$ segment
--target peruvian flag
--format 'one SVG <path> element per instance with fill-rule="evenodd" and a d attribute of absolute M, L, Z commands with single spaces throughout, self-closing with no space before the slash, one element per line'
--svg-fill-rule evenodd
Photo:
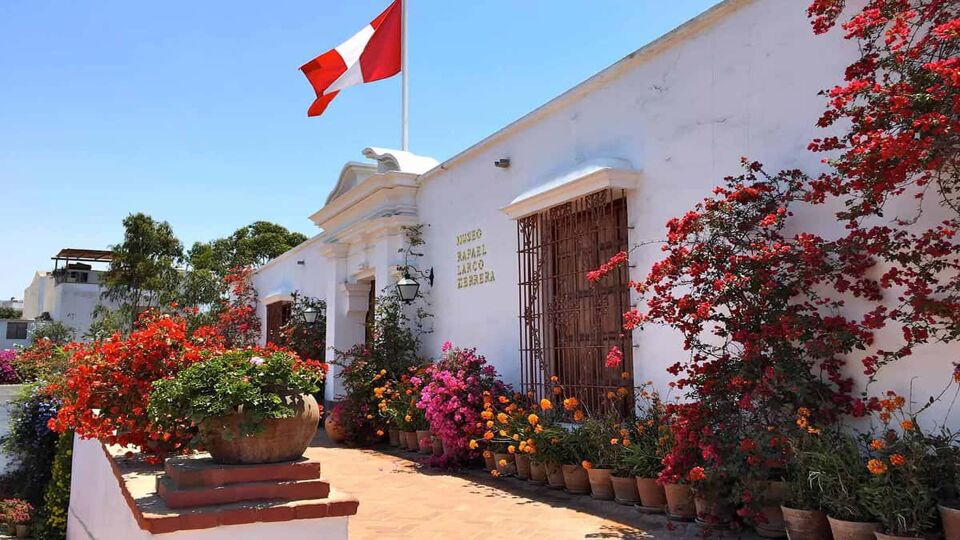
<path fill-rule="evenodd" d="M 358 84 L 371 82 L 390 77 L 401 71 L 402 25 L 402 0 L 396 0 L 369 24 L 344 43 L 304 64 L 301 69 L 315 90 L 317 98 L 308 110 L 308 117 L 321 115 L 340 90 Z"/>

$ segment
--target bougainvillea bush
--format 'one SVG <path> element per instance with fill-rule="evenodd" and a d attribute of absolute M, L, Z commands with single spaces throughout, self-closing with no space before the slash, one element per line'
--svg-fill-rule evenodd
<path fill-rule="evenodd" d="M 59 382 L 66 370 L 70 354 L 63 345 L 59 344 L 53 340 L 45 337 L 36 339 L 27 347 L 19 351 L 13 361 L 13 365 L 20 380 L 26 382 L 44 381 L 49 382 Z"/>
<path fill-rule="evenodd" d="M 202 327 L 189 334 L 187 330 L 187 320 L 179 316 L 149 314 L 140 320 L 140 326 L 127 336 L 116 334 L 106 340 L 74 344 L 65 383 L 57 389 L 63 397 L 63 405 L 55 418 L 50 420 L 50 427 L 60 433 L 72 428 L 82 438 L 96 438 L 108 444 L 132 445 L 149 454 L 160 456 L 185 451 L 195 431 L 186 423 L 161 429 L 148 417 L 147 408 L 154 381 L 172 377 L 188 366 L 224 351 L 223 340 L 212 328 Z"/>
<path fill-rule="evenodd" d="M 14 384 L 20 382 L 20 379 L 14 367 L 14 361 L 18 355 L 14 349 L 5 349 L 0 351 L 0 384 Z"/>
<path fill-rule="evenodd" d="M 469 448 L 470 441 L 481 436 L 486 429 L 481 415 L 484 410 L 484 399 L 511 395 L 511 390 L 498 378 L 495 368 L 487 363 L 484 357 L 477 355 L 475 349 L 453 348 L 449 341 L 442 345 L 442 358 L 435 364 L 427 367 L 429 382 L 421 389 L 418 407 L 424 411 L 431 430 L 445 444 L 444 465 L 459 465 L 476 456 L 475 451 Z"/>
<path fill-rule="evenodd" d="M 252 285 L 252 268 L 245 267 L 231 269 L 224 280 L 228 293 L 228 297 L 222 301 L 214 326 L 227 347 L 234 348 L 246 347 L 255 345 L 259 339 L 261 331 L 261 324 L 256 312 L 257 298 L 257 292 Z"/>
<path fill-rule="evenodd" d="M 44 491 L 50 478 L 50 470 L 58 438 L 58 434 L 50 430 L 47 423 L 56 416 L 61 401 L 41 385 L 35 384 L 26 387 L 23 391 L 10 405 L 10 432 L 2 439 L 2 452 L 14 460 L 13 470 L 9 473 L 19 496 L 37 504 L 41 503 Z"/>

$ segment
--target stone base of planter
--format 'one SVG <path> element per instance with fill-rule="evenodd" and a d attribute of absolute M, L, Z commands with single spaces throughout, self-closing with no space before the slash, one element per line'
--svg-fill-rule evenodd
<path fill-rule="evenodd" d="M 217 465 L 205 456 L 170 459 L 165 467 L 149 465 L 137 456 L 125 458 L 125 448 L 105 447 L 97 441 L 75 439 L 73 471 L 67 540 L 89 538 L 84 531 L 101 540 L 148 539 L 158 534 L 178 532 L 177 539 L 204 540 L 222 537 L 222 526 L 233 526 L 235 538 L 281 538 L 295 540 L 318 538 L 347 539 L 347 517 L 356 514 L 359 503 L 355 498 L 332 489 L 320 476 L 320 463 L 308 452 L 302 460 L 264 465 Z"/>

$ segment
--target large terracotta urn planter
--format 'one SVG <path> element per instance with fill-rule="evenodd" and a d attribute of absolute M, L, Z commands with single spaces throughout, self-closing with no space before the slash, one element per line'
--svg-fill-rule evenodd
<path fill-rule="evenodd" d="M 529 456 L 522 454 L 516 454 L 515 458 L 517 479 L 529 480 L 531 476 L 531 461 Z"/>
<path fill-rule="evenodd" d="M 686 521 L 690 521 L 696 518 L 697 514 L 693 490 L 689 485 L 681 484 L 664 484 L 664 488 L 667 504 L 667 514 L 672 519 Z"/>
<path fill-rule="evenodd" d="M 575 494 L 591 494 L 591 489 L 590 482 L 587 470 L 580 465 L 565 464 L 561 466 L 565 488 L 568 493 Z"/>
<path fill-rule="evenodd" d="M 428 454 L 432 453 L 432 438 L 431 434 L 429 430 L 417 430 L 416 435 L 418 444 L 419 452 L 424 454 Z"/>
<path fill-rule="evenodd" d="M 405 447 L 408 451 L 413 452 L 419 452 L 419 444 L 417 434 L 415 431 L 407 431 L 402 433 L 405 443 Z"/>
<path fill-rule="evenodd" d="M 790 540 L 831 540 L 832 536 L 830 524 L 825 513 L 813 510 L 800 510 L 782 506 L 781 509 L 785 525 L 787 535 Z"/>
<path fill-rule="evenodd" d="M 514 454 L 496 452 L 493 454 L 497 470 L 501 476 L 514 476 L 516 473 L 516 466 L 514 456 Z"/>
<path fill-rule="evenodd" d="M 530 481 L 535 484 L 542 485 L 546 484 L 547 480 L 546 465 L 536 461 L 531 461 L 530 468 Z"/>
<path fill-rule="evenodd" d="M 611 480 L 614 493 L 614 500 L 619 504 L 631 506 L 639 503 L 640 500 L 635 479 L 632 477 L 625 477 L 611 476 Z"/>
<path fill-rule="evenodd" d="M 960 510 L 952 505 L 948 506 L 940 504 L 938 507 L 941 518 L 945 540 L 960 540 Z"/>
<path fill-rule="evenodd" d="M 640 500 L 640 510 L 647 513 L 665 513 L 667 506 L 667 500 L 665 491 L 663 486 L 658 483 L 655 478 L 636 477 L 635 479 Z"/>
<path fill-rule="evenodd" d="M 613 500 L 615 495 L 613 490 L 612 477 L 612 469 L 606 469 L 592 468 L 587 470 L 590 487 L 591 495 L 594 499 L 605 500 Z"/>
<path fill-rule="evenodd" d="M 346 438 L 346 433 L 341 426 L 338 415 L 330 414 L 326 416 L 324 423 L 324 429 L 328 438 L 335 443 L 343 443 Z"/>
<path fill-rule="evenodd" d="M 781 538 L 786 536 L 784 517 L 781 508 L 787 494 L 787 483 L 782 481 L 770 481 L 765 483 L 760 487 L 759 498 L 760 503 L 759 512 L 766 518 L 764 522 L 757 521 L 754 526 L 758 535 L 768 538 Z"/>
<path fill-rule="evenodd" d="M 919 537 L 915 536 L 902 536 L 886 534 L 879 531 L 875 533 L 876 540 L 938 540 L 941 536 L 937 533 L 933 533 L 925 535 Z"/>
<path fill-rule="evenodd" d="M 834 519 L 828 516 L 829 521 L 832 534 L 834 540 L 876 540 L 876 533 L 880 530 L 881 524 L 874 522 L 857 522 Z"/>
<path fill-rule="evenodd" d="M 204 421 L 201 427 L 204 443 L 214 462 L 225 464 L 255 464 L 293 461 L 301 457 L 315 434 L 320 417 L 320 409 L 314 397 L 308 394 L 284 397 L 286 403 L 294 409 L 294 415 L 288 418 L 263 420 L 259 433 L 248 436 L 239 436 L 240 425 L 247 419 L 242 411 L 225 417 L 213 418 Z"/>
<path fill-rule="evenodd" d="M 401 445 L 400 438 L 401 440 L 401 432 L 397 429 L 390 428 L 388 431 L 388 438 L 390 446 L 397 447 Z"/>
<path fill-rule="evenodd" d="M 438 457 L 444 455 L 444 446 L 441 440 L 434 436 L 432 440 L 432 455 Z"/>
<path fill-rule="evenodd" d="M 561 464 L 551 462 L 544 465 L 547 478 L 547 484 L 550 489 L 565 489 L 565 480 Z"/>

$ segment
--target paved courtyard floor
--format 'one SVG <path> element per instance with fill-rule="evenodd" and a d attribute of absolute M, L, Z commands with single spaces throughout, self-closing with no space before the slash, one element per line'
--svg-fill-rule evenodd
<path fill-rule="evenodd" d="M 479 470 L 455 474 L 438 471 L 420 464 L 418 455 L 387 447 L 374 450 L 349 448 L 332 444 L 320 434 L 313 445 L 322 448 L 322 474 L 334 487 L 360 499 L 359 513 L 350 519 L 350 540 L 427 539 L 487 540 L 502 539 L 538 540 L 543 539 L 661 539 L 699 538 L 703 533 L 698 525 L 678 523 L 669 531 L 665 517 L 644 515 L 632 507 L 622 506 L 610 501 L 596 501 L 587 496 L 575 496 L 515 479 L 494 479 L 486 472 Z M 714 531 L 712 539 L 721 536 Z"/>

